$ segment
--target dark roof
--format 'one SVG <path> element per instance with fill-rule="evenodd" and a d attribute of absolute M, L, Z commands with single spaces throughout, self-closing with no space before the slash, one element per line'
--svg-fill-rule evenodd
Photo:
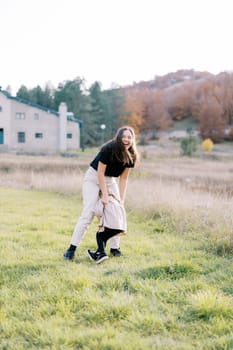
<path fill-rule="evenodd" d="M 15 100 L 19 102 L 24 104 L 29 105 L 36 108 L 44 111 L 48 113 L 53 114 L 57 116 L 59 116 L 59 112 L 55 110 L 51 109 L 48 108 L 43 106 L 29 101 L 19 97 L 15 97 L 13 96 L 8 92 L 4 90 L 1 90 L 1 88 L 0 88 L 0 92 L 4 95 L 9 99 Z M 67 115 L 67 119 L 74 122 L 79 123 L 79 124 L 81 128 L 83 121 L 79 119 L 77 119 L 73 116 L 69 115 Z"/>

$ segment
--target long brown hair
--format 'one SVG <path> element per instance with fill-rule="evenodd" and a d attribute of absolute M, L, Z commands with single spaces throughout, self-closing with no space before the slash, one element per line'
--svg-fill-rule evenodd
<path fill-rule="evenodd" d="M 139 159 L 139 154 L 137 150 L 136 144 L 135 133 L 133 128 L 129 126 L 121 126 L 117 131 L 113 139 L 105 144 L 103 147 L 110 145 L 112 146 L 113 154 L 117 159 L 119 161 L 123 163 L 124 164 L 130 164 L 134 165 Z M 127 129 L 132 135 L 132 145 L 127 150 L 124 146 L 122 142 L 123 134 Z"/>

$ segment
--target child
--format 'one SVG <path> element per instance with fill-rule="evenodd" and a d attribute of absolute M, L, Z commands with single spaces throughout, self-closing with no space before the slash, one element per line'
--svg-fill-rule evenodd
<path fill-rule="evenodd" d="M 96 239 L 98 248 L 95 252 L 90 250 L 87 251 L 88 254 L 91 260 L 95 261 L 97 264 L 107 259 L 108 257 L 105 251 L 105 247 L 108 240 L 113 237 L 117 235 L 121 235 L 126 234 L 127 227 L 126 222 L 126 214 L 123 203 L 119 200 L 118 200 L 114 194 L 110 193 L 108 196 L 109 198 L 108 202 L 105 206 L 101 199 L 102 195 L 100 193 L 100 197 L 97 203 L 94 211 L 96 216 L 100 218 L 99 225 L 99 229 L 96 235 Z"/>

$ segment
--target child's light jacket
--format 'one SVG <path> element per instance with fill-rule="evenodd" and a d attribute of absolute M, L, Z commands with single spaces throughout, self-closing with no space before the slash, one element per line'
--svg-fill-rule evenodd
<path fill-rule="evenodd" d="M 103 229 L 106 227 L 111 229 L 115 229 L 122 230 L 122 233 L 126 233 L 127 229 L 126 211 L 125 210 L 124 206 L 113 194 L 109 194 L 109 202 L 105 205 L 104 206 L 102 202 L 100 197 L 94 209 L 94 211 L 96 216 L 100 218 L 99 227 Z"/>

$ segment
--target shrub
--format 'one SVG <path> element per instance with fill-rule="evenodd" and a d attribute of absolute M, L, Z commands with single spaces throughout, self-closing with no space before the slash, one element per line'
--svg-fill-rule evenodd
<path fill-rule="evenodd" d="M 191 156 L 196 152 L 197 148 L 197 138 L 191 135 L 187 137 L 182 139 L 180 143 L 181 150 L 181 154 L 187 156 Z"/>
<path fill-rule="evenodd" d="M 212 151 L 212 150 L 214 146 L 214 144 L 210 138 L 205 139 L 202 143 L 202 148 L 206 151 Z"/>

